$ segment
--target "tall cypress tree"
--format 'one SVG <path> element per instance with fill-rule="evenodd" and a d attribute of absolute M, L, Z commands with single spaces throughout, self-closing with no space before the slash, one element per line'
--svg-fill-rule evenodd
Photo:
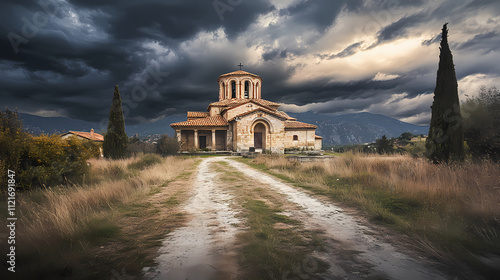
<path fill-rule="evenodd" d="M 442 37 L 440 49 L 440 58 L 433 104 L 432 105 L 432 115 L 428 138 L 426 144 L 428 158 L 435 162 L 447 162 L 459 160 L 463 160 L 464 156 L 464 144 L 463 127 L 458 94 L 458 85 L 456 77 L 452 54 L 448 44 L 448 28 L 447 23 L 443 25 L 442 33 Z"/>
<path fill-rule="evenodd" d="M 122 102 L 119 91 L 118 85 L 116 85 L 114 90 L 114 94 L 112 104 L 110 110 L 109 121 L 106 133 L 104 137 L 103 148 L 103 155 L 107 158 L 117 159 L 127 157 L 128 139 L 125 130 L 125 124 L 122 107 Z"/>

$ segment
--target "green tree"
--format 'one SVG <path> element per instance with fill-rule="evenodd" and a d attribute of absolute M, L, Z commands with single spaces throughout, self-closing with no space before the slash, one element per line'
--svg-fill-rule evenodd
<path fill-rule="evenodd" d="M 392 140 L 387 138 L 384 134 L 381 138 L 376 140 L 375 145 L 379 154 L 385 154 L 392 153 L 394 149 L 394 144 Z"/>
<path fill-rule="evenodd" d="M 157 152 L 157 153 L 164 156 L 169 155 L 176 155 L 179 150 L 180 146 L 176 138 L 168 137 L 168 135 L 164 133 L 158 141 L 157 146 L 156 144 Z"/>
<path fill-rule="evenodd" d="M 13 170 L 17 168 L 19 164 L 19 159 L 25 148 L 25 144 L 31 136 L 23 130 L 23 126 L 21 120 L 19 120 L 17 112 L 15 112 L 5 109 L 5 112 L 0 111 L 0 165 Z M 6 175 L 6 172 L 2 173 Z"/>
<path fill-rule="evenodd" d="M 478 97 L 470 98 L 462 104 L 462 110 L 464 118 L 464 136 L 472 155 L 477 158 L 484 157 L 488 157 L 496 161 L 500 161 L 500 91 L 495 87 L 487 88 L 483 86 L 480 89 Z"/>
<path fill-rule="evenodd" d="M 104 137 L 103 148 L 103 155 L 107 158 L 117 159 L 126 157 L 128 154 L 128 137 L 125 131 L 125 124 L 122 107 L 122 103 L 119 91 L 118 85 L 116 85 L 114 90 L 114 94 L 112 104 L 110 110 L 109 121 L 106 133 Z"/>
<path fill-rule="evenodd" d="M 429 159 L 436 163 L 440 162 L 459 161 L 464 159 L 464 145 L 463 126 L 459 103 L 458 90 L 458 85 L 456 77 L 452 54 L 448 44 L 448 32 L 447 23 L 443 25 L 440 52 L 440 57 L 439 66 L 437 74 L 436 87 L 434 93 L 434 100 L 432 106 L 432 114 L 428 138 L 426 144 L 426 152 Z"/>

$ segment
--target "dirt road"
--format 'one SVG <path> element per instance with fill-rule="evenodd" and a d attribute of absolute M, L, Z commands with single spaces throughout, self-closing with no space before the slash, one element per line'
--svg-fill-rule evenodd
<path fill-rule="evenodd" d="M 218 162 L 225 162 L 234 171 L 240 172 L 241 176 L 275 192 L 298 207 L 287 209 L 282 213 L 303 222 L 305 229 L 324 232 L 322 236 L 326 245 L 325 252 L 316 252 L 314 257 L 322 260 L 328 264 L 329 268 L 326 272 L 315 275 L 320 279 L 452 279 L 423 261 L 410 256 L 407 248 L 397 248 L 389 243 L 363 221 L 331 203 L 323 201 L 269 175 L 229 158 L 211 158 L 203 159 L 197 171 L 192 197 L 184 206 L 184 210 L 191 216 L 191 220 L 183 227 L 179 228 L 167 236 L 160 251 L 161 255 L 157 260 L 158 267 L 148 274 L 149 279 L 238 279 L 237 251 L 234 246 L 237 232 L 245 230 L 240 219 L 239 210 L 230 203 L 235 198 L 226 185 L 217 180 L 218 173 L 209 167 Z M 288 278 L 284 274 L 283 279 L 310 279 L 297 276 Z M 347 258 L 345 252 L 351 252 Z"/>

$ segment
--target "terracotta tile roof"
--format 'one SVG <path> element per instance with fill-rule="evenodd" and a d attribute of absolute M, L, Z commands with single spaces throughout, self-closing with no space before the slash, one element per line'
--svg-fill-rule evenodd
<path fill-rule="evenodd" d="M 231 98 L 233 99 L 226 99 L 221 101 L 215 102 L 209 104 L 209 107 L 213 106 L 224 107 L 231 107 L 245 103 L 249 101 L 249 99 Z"/>
<path fill-rule="evenodd" d="M 236 116 L 229 120 L 230 121 L 231 121 L 239 117 L 240 117 L 251 114 L 258 111 L 262 111 L 268 114 L 273 115 L 284 120 L 288 119 L 277 111 L 273 111 L 265 108 L 258 108 L 253 110 L 245 112 Z"/>
<path fill-rule="evenodd" d="M 224 107 L 232 107 L 243 104 L 247 103 L 252 102 L 259 105 L 267 107 L 278 107 L 281 105 L 280 104 L 262 99 L 248 99 L 234 98 L 232 99 L 227 99 L 209 104 L 209 107 L 213 106 Z"/>
<path fill-rule="evenodd" d="M 187 114 L 187 118 L 204 118 L 209 116 L 209 112 L 189 112 L 188 110 Z"/>
<path fill-rule="evenodd" d="M 62 136 L 69 134 L 73 134 L 73 135 L 81 137 L 86 139 L 95 141 L 102 142 L 104 141 L 104 139 L 103 135 L 94 132 L 93 135 L 93 137 L 90 136 L 92 136 L 91 132 L 84 132 L 74 131 L 70 131 L 61 135 Z"/>
<path fill-rule="evenodd" d="M 200 118 L 199 118 L 182 122 L 174 123 L 173 122 L 170 126 L 174 128 L 177 127 L 219 127 L 228 126 L 228 122 L 221 116 L 220 115 L 212 117 Z"/>
<path fill-rule="evenodd" d="M 270 107 L 279 107 L 280 105 L 280 104 L 273 102 L 262 99 L 251 99 L 251 101 L 263 106 Z"/>
<path fill-rule="evenodd" d="M 246 75 L 251 76 L 262 79 L 260 76 L 244 71 L 240 70 L 239 70 L 237 71 L 236 71 L 221 75 L 218 79 L 218 82 L 221 78 L 225 77 L 230 76 L 239 76 Z"/>
<path fill-rule="evenodd" d="M 286 121 L 285 124 L 285 129 L 315 129 L 318 127 L 315 125 L 309 124 L 297 121 Z"/>
<path fill-rule="evenodd" d="M 315 139 L 323 139 L 323 137 L 316 135 L 315 134 Z"/>
<path fill-rule="evenodd" d="M 295 121 L 298 119 L 289 116 L 288 114 L 282 111 L 275 111 L 278 113 L 284 116 L 287 120 Z"/>

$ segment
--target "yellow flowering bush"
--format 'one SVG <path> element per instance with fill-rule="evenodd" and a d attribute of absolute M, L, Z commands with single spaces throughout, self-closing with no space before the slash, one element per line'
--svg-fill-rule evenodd
<path fill-rule="evenodd" d="M 77 183 L 81 181 L 89 169 L 87 160 L 93 157 L 99 157 L 100 153 L 100 145 L 92 141 L 80 140 L 75 137 L 64 139 L 57 135 L 48 136 L 44 135 L 34 137 L 22 130 L 22 123 L 18 120 L 17 113 L 6 110 L 5 113 L 0 110 L 0 166 L 2 174 L 7 174 L 7 168 L 16 171 L 16 179 L 18 187 L 25 189 L 43 186 L 51 186 L 68 182 Z M 0 176 L 0 182 L 4 186 L 6 176 Z"/>

